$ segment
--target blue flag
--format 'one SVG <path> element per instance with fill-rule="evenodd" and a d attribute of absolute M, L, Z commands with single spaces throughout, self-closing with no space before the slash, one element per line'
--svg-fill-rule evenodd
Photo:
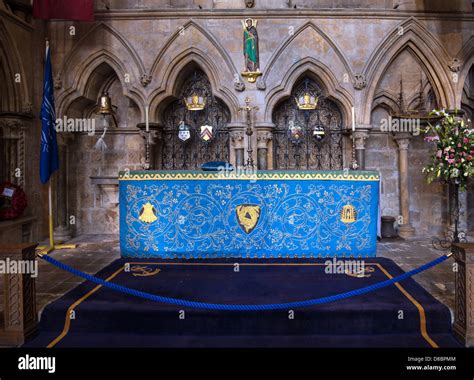
<path fill-rule="evenodd" d="M 50 50 L 49 45 L 46 50 L 46 59 L 44 73 L 44 78 L 43 95 L 41 111 L 42 132 L 41 137 L 40 168 L 40 178 L 42 183 L 44 184 L 48 182 L 51 176 L 59 167 L 58 147 L 57 143 L 55 126 L 56 118 L 54 100 L 54 90 Z"/>

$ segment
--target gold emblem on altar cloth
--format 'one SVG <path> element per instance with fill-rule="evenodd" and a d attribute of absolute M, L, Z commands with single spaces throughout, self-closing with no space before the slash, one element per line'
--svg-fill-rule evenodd
<path fill-rule="evenodd" d="M 261 210 L 260 206 L 254 205 L 241 205 L 236 207 L 236 211 L 237 219 L 242 229 L 248 234 L 249 234 L 254 230 L 258 223 L 261 214 Z"/>
<path fill-rule="evenodd" d="M 341 221 L 344 223 L 348 224 L 356 222 L 357 218 L 357 212 L 353 206 L 349 204 L 348 204 L 343 207 L 343 208 L 341 212 Z"/>
<path fill-rule="evenodd" d="M 158 219 L 155 214 L 155 210 L 152 204 L 148 203 L 146 203 L 143 207 L 140 215 L 139 218 L 142 222 L 149 224 L 154 222 Z"/>

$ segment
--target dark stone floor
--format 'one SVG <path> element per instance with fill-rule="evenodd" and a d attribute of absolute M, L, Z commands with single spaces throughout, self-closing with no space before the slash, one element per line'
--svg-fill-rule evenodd
<path fill-rule="evenodd" d="M 69 243 L 79 243 L 78 248 L 73 250 L 59 250 L 52 253 L 52 257 L 87 273 L 94 274 L 120 257 L 119 243 L 117 235 L 85 235 L 74 239 Z M 400 239 L 395 241 L 383 241 L 378 243 L 378 256 L 391 259 L 406 271 L 416 268 L 438 257 L 442 254 L 432 248 L 430 240 L 419 240 L 405 241 Z M 57 299 L 80 284 L 83 280 L 61 270 L 41 260 L 39 267 L 39 275 L 36 282 L 37 290 L 37 309 L 40 314 L 45 306 Z M 415 280 L 436 298 L 453 310 L 454 306 L 454 274 L 451 260 L 438 266 L 416 276 Z M 3 307 L 0 301 L 0 313 Z M 0 280 L 0 291 L 2 285 Z"/>

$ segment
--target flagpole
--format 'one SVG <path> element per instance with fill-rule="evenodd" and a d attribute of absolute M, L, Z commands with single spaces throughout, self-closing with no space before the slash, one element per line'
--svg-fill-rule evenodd
<path fill-rule="evenodd" d="M 54 226 L 53 220 L 53 216 L 52 197 L 52 188 L 51 181 L 52 183 L 51 179 L 48 184 L 48 188 L 49 212 L 49 235 L 50 247 L 54 247 L 53 225 Z"/>
<path fill-rule="evenodd" d="M 56 242 L 59 244 L 55 246 L 54 237 L 54 222 L 53 213 L 52 190 L 52 176 L 50 176 L 48 183 L 48 208 L 49 240 L 49 246 L 41 246 L 37 247 L 38 254 L 43 255 L 47 254 L 57 249 L 74 249 L 78 246 L 75 244 L 60 244 L 63 242 Z M 45 38 L 46 42 L 45 56 L 47 56 L 49 47 L 49 38 Z"/>

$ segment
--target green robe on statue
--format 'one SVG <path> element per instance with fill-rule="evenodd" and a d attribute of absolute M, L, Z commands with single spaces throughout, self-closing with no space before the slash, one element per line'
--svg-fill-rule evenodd
<path fill-rule="evenodd" d="M 244 52 L 246 63 L 246 67 L 247 71 L 254 72 L 259 69 L 259 63 L 258 40 L 258 36 L 256 28 L 253 26 L 244 28 Z"/>

